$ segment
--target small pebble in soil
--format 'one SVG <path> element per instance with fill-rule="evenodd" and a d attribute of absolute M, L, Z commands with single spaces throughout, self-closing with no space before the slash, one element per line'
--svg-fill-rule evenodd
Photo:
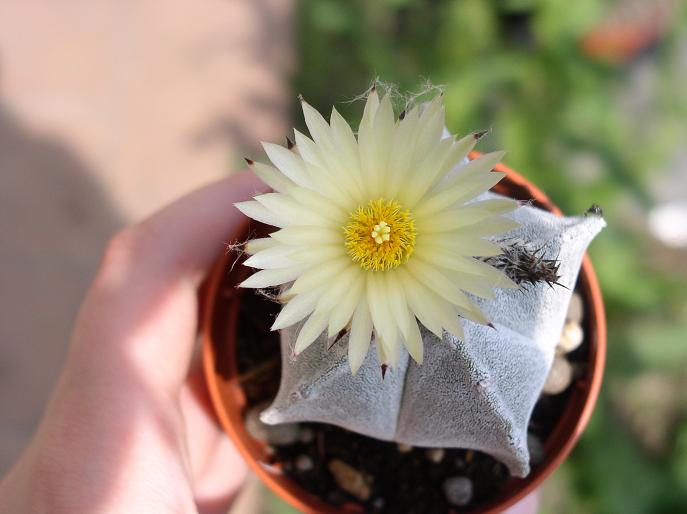
<path fill-rule="evenodd" d="M 372 478 L 368 475 L 362 473 L 348 464 L 338 459 L 335 459 L 329 462 L 328 467 L 338 486 L 342 489 L 361 501 L 366 501 L 371 497 L 372 487 Z"/>
<path fill-rule="evenodd" d="M 550 395 L 556 395 L 561 393 L 569 387 L 572 381 L 573 375 L 573 368 L 566 358 L 562 356 L 555 356 L 551 369 L 543 388 L 543 393 Z"/>
<path fill-rule="evenodd" d="M 447 478 L 443 485 L 443 489 L 447 500 L 450 504 L 460 507 L 469 504 L 473 495 L 473 486 L 472 482 L 469 478 L 462 476 Z"/>
<path fill-rule="evenodd" d="M 311 471 L 314 467 L 314 463 L 312 459 L 307 455 L 299 455 L 295 461 L 295 466 L 298 471 L 304 472 Z"/>
<path fill-rule="evenodd" d="M 264 452 L 267 457 L 270 458 L 274 457 L 276 450 L 273 446 L 269 445 L 266 445 L 264 449 Z"/>
<path fill-rule="evenodd" d="M 443 459 L 445 455 L 445 450 L 441 448 L 431 448 L 426 450 L 425 455 L 427 459 L 436 464 L 440 463 Z"/>
<path fill-rule="evenodd" d="M 264 402 L 251 408 L 247 413 L 244 421 L 247 432 L 255 439 L 275 445 L 285 445 L 294 443 L 298 440 L 300 431 L 298 424 L 289 423 L 274 425 L 267 425 L 260 420 L 260 413 L 268 407 L 269 403 Z"/>
<path fill-rule="evenodd" d="M 566 316 L 566 321 L 578 323 L 582 322 L 584 308 L 583 303 L 582 297 L 578 293 L 574 293 L 571 298 Z"/>
<path fill-rule="evenodd" d="M 413 446 L 407 444 L 401 443 L 397 443 L 397 448 L 398 452 L 402 454 L 409 453 L 413 450 Z"/>
<path fill-rule="evenodd" d="M 304 444 L 307 444 L 313 441 L 314 437 L 314 433 L 312 429 L 305 427 L 307 428 L 302 428 L 299 435 L 299 441 Z"/>
<path fill-rule="evenodd" d="M 570 321 L 565 324 L 558 344 L 557 351 L 564 353 L 568 353 L 577 349 L 582 343 L 584 336 L 583 330 L 579 323 Z"/>
<path fill-rule="evenodd" d="M 527 442 L 530 459 L 530 465 L 535 466 L 542 462 L 545 454 L 544 447 L 540 439 L 536 435 L 529 433 L 527 438 Z"/>

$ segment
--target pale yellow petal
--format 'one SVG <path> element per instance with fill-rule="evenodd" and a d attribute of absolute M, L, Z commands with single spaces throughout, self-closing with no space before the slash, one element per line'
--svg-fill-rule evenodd
<path fill-rule="evenodd" d="M 293 296 L 282 308 L 272 326 L 270 330 L 276 330 L 288 327 L 300 321 L 313 312 L 318 301 L 324 291 L 322 287 L 311 291 Z"/>
<path fill-rule="evenodd" d="M 501 180 L 505 175 L 505 173 L 491 172 L 483 176 L 455 184 L 450 187 L 440 187 L 434 195 L 422 199 L 414 210 L 414 216 L 418 219 L 422 219 L 440 211 L 452 207 L 457 207 L 487 191 Z"/>
<path fill-rule="evenodd" d="M 360 163 L 358 149 L 358 145 L 352 130 L 349 125 L 336 109 L 333 108 L 330 119 L 333 140 L 340 154 L 341 163 L 344 169 L 353 176 L 359 186 L 362 187 L 362 174 L 360 168 Z"/>
<path fill-rule="evenodd" d="M 336 278 L 327 284 L 325 293 L 319 299 L 316 310 L 318 312 L 328 312 L 338 309 L 338 305 L 344 295 L 349 288 L 354 279 L 361 274 L 361 270 L 353 266 L 349 266 L 336 276 Z"/>
<path fill-rule="evenodd" d="M 289 223 L 277 214 L 273 213 L 258 202 L 253 200 L 254 201 L 247 201 L 235 203 L 234 206 L 245 215 L 257 221 L 277 227 L 284 227 Z"/>
<path fill-rule="evenodd" d="M 279 193 L 267 193 L 255 197 L 254 199 L 274 214 L 278 216 L 289 224 L 306 225 L 330 225 L 331 223 L 326 216 L 307 205 L 303 205 L 286 195 Z"/>
<path fill-rule="evenodd" d="M 422 364 L 424 352 L 424 345 L 418 325 L 414 317 L 410 321 L 407 335 L 404 340 L 405 346 L 410 355 L 418 364 Z"/>
<path fill-rule="evenodd" d="M 266 184 L 274 190 L 281 192 L 286 192 L 291 187 L 296 186 L 294 182 L 276 168 L 272 166 L 258 162 L 255 162 L 250 165 L 250 169 Z"/>
<path fill-rule="evenodd" d="M 314 342 L 324 331 L 327 325 L 327 313 L 323 313 L 321 314 L 312 314 L 302 326 L 296 340 L 294 349 L 294 353 L 298 355 Z"/>
<path fill-rule="evenodd" d="M 326 283 L 339 273 L 349 266 L 356 266 L 347 255 L 346 257 L 334 260 L 330 262 L 325 262 L 310 268 L 301 275 L 292 286 L 291 291 L 295 294 L 307 291 Z"/>
<path fill-rule="evenodd" d="M 354 311 L 359 303 L 364 300 L 363 287 L 365 280 L 362 274 L 358 273 L 353 279 L 348 288 L 340 299 L 340 303 L 331 312 L 328 328 L 328 336 L 333 337 L 348 324 Z"/>
<path fill-rule="evenodd" d="M 472 133 L 460 139 L 454 143 L 450 153 L 448 155 L 443 163 L 442 176 L 446 174 L 461 164 L 473 149 L 478 140 L 477 134 Z"/>
<path fill-rule="evenodd" d="M 457 323 L 457 317 L 454 309 L 451 304 L 434 292 L 420 281 L 404 270 L 400 271 L 401 281 L 406 292 L 406 295 L 410 309 L 423 325 L 440 339 L 443 337 L 443 332 L 442 327 L 451 330 L 454 323 Z"/>
<path fill-rule="evenodd" d="M 347 173 L 341 173 L 338 163 L 338 155 L 331 154 L 328 160 L 314 142 L 295 129 L 296 142 L 306 163 L 306 168 L 314 189 L 337 205 L 345 206 L 349 209 L 354 208 L 355 200 L 359 194 L 358 183 Z"/>
<path fill-rule="evenodd" d="M 486 263 L 473 258 L 464 256 L 444 248 L 422 245 L 417 248 L 414 255 L 433 266 L 477 276 L 482 278 L 492 286 L 510 288 L 517 288 L 518 286 L 505 276 L 503 272 Z"/>
<path fill-rule="evenodd" d="M 374 121 L 379 105 L 379 99 L 376 91 L 372 91 L 368 96 L 363 115 L 359 126 L 358 135 L 358 145 L 364 191 L 368 193 L 371 197 L 378 196 L 381 190 L 380 169 L 380 161 L 374 136 Z"/>
<path fill-rule="evenodd" d="M 393 107 L 388 94 L 382 98 L 376 114 L 373 128 L 376 148 L 378 172 L 382 190 L 385 190 L 389 174 L 395 172 L 395 170 L 388 170 L 389 159 L 392 152 L 392 144 L 395 124 Z"/>
<path fill-rule="evenodd" d="M 458 231 L 433 234 L 427 234 L 423 235 L 421 241 L 419 237 L 416 248 L 427 248 L 427 250 L 444 249 L 455 253 L 458 255 L 474 257 L 487 257 L 499 255 L 503 253 L 503 249 L 497 244 L 471 235 L 467 235 Z"/>
<path fill-rule="evenodd" d="M 331 152 L 333 148 L 330 129 L 329 125 L 322 115 L 314 108 L 304 101 L 301 101 L 305 121 L 311 136 L 317 145 L 323 147 L 323 151 Z"/>
<path fill-rule="evenodd" d="M 415 204 L 421 201 L 429 192 L 444 188 L 446 176 L 453 170 L 463 162 L 467 155 L 473 148 L 477 140 L 476 134 L 470 134 L 455 142 L 450 138 L 443 139 L 444 143 L 452 142 L 449 151 L 441 154 L 443 158 L 437 166 L 436 151 L 431 152 L 430 158 L 434 157 L 434 161 L 427 161 L 415 165 L 419 169 L 424 170 L 427 165 L 431 166 L 434 171 L 430 174 L 422 177 L 422 181 L 418 183 L 418 189 L 410 200 Z"/>
<path fill-rule="evenodd" d="M 494 151 L 496 152 L 487 153 L 480 156 L 476 159 L 472 160 L 467 164 L 459 169 L 449 180 L 448 185 L 467 180 L 476 176 L 488 173 L 501 161 L 505 155 L 505 151 Z"/>
<path fill-rule="evenodd" d="M 348 219 L 348 213 L 338 206 L 334 204 L 317 192 L 310 189 L 299 187 L 293 187 L 288 190 L 289 195 L 299 204 L 306 206 L 311 210 L 315 211 L 322 216 L 340 226 Z"/>
<path fill-rule="evenodd" d="M 382 365 L 389 365 L 389 359 L 386 352 L 384 342 L 379 334 L 375 333 L 375 346 L 378 358 L 378 362 Z"/>
<path fill-rule="evenodd" d="M 414 169 L 412 158 L 414 154 L 415 144 L 416 139 L 415 135 L 418 121 L 418 110 L 416 106 L 408 112 L 403 119 L 399 121 L 394 132 L 393 146 L 393 150 L 390 155 L 388 180 L 386 185 L 386 189 L 390 198 L 396 198 L 400 190 L 407 182 L 409 175 Z"/>
<path fill-rule="evenodd" d="M 343 231 L 334 227 L 311 225 L 292 225 L 274 232 L 269 236 L 282 244 L 294 245 L 344 244 L 344 240 Z"/>
<path fill-rule="evenodd" d="M 247 241 L 244 247 L 245 253 L 252 255 L 260 251 L 277 246 L 281 246 L 279 242 L 269 237 L 264 238 L 260 238 L 254 239 Z"/>
<path fill-rule="evenodd" d="M 504 198 L 502 199 L 494 199 L 470 204 L 462 207 L 436 213 L 435 215 L 416 220 L 416 226 L 419 234 L 431 234 L 452 231 L 477 224 L 485 221 L 492 217 L 511 211 L 518 206 L 514 200 Z"/>
<path fill-rule="evenodd" d="M 244 265 L 255 268 L 270 269 L 285 268 L 297 265 L 299 262 L 289 257 L 299 249 L 296 247 L 292 247 L 284 245 L 278 245 L 259 251 L 244 261 Z"/>
<path fill-rule="evenodd" d="M 306 169 L 303 159 L 297 154 L 281 146 L 270 143 L 263 143 L 263 147 L 271 162 L 288 178 L 298 185 L 305 187 L 312 187 L 312 183 Z"/>
<path fill-rule="evenodd" d="M 367 272 L 367 299 L 375 330 L 388 345 L 396 343 L 397 333 L 396 325 L 388 308 L 384 285 L 381 278 L 377 272 Z M 388 358 L 392 356 L 387 354 Z"/>
<path fill-rule="evenodd" d="M 449 139 L 437 140 L 432 152 L 430 152 L 420 161 L 413 161 L 414 172 L 409 177 L 408 183 L 399 191 L 399 201 L 408 208 L 413 209 L 431 187 L 441 178 L 442 166 L 452 148 L 453 142 L 449 137 Z"/>
<path fill-rule="evenodd" d="M 405 266 L 408 271 L 413 275 L 416 280 L 423 283 L 434 292 L 449 302 L 459 307 L 470 308 L 470 301 L 462 291 L 451 281 L 449 277 L 418 259 L 411 259 Z"/>
<path fill-rule="evenodd" d="M 442 324 L 445 330 L 453 335 L 458 339 L 462 341 L 465 339 L 463 327 L 456 313 L 452 312 L 450 315 L 446 315 L 442 320 Z"/>
<path fill-rule="evenodd" d="M 382 277 L 385 287 L 385 295 L 391 313 L 395 321 L 397 326 L 404 338 L 408 337 L 410 321 L 410 315 L 408 309 L 404 291 L 394 270 L 384 272 Z"/>
<path fill-rule="evenodd" d="M 262 288 L 280 285 L 294 280 L 303 274 L 306 268 L 303 266 L 295 266 L 290 268 L 262 270 L 255 273 L 242 282 L 238 287 L 251 288 Z"/>
<path fill-rule="evenodd" d="M 418 139 L 416 145 L 416 152 L 418 156 L 423 157 L 432 151 L 437 143 L 441 140 L 443 131 L 445 126 L 443 99 L 441 95 L 437 95 L 425 108 L 422 112 L 420 117 L 418 131 Z"/>
<path fill-rule="evenodd" d="M 329 262 L 338 259 L 346 257 L 347 254 L 344 246 L 337 244 L 332 245 L 318 245 L 314 247 L 301 247 L 289 255 L 289 258 L 297 264 L 302 263 L 311 266 L 316 264 Z"/>
<path fill-rule="evenodd" d="M 348 353 L 349 365 L 353 374 L 355 374 L 363 363 L 368 352 L 372 334 L 372 320 L 366 300 L 363 297 L 356 308 L 351 321 L 351 329 L 348 346 Z"/>

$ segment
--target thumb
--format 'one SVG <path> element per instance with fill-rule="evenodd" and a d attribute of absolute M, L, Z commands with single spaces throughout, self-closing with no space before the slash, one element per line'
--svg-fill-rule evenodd
<path fill-rule="evenodd" d="M 98 364 L 87 368 L 102 373 L 113 367 L 111 363 L 123 356 L 146 376 L 171 393 L 177 392 L 186 375 L 191 357 L 197 326 L 197 289 L 209 267 L 224 249 L 224 243 L 238 238 L 245 217 L 232 205 L 265 189 L 264 185 L 250 173 L 243 172 L 217 182 L 184 197 L 140 223 L 126 229 L 112 239 L 105 252 L 99 272 L 79 314 L 71 352 L 78 356 L 98 360 Z"/>

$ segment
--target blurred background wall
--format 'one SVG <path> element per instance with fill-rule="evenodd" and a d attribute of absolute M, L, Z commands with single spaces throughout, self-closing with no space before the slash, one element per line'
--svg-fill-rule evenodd
<path fill-rule="evenodd" d="M 360 117 L 361 104 L 348 101 L 366 89 L 375 76 L 397 85 L 400 93 L 420 90 L 426 81 L 445 86 L 449 130 L 460 133 L 486 128 L 492 130 L 479 149 L 507 149 L 506 163 L 539 185 L 568 213 L 581 213 L 594 202 L 603 207 L 610 226 L 589 249 L 604 291 L 609 320 L 609 357 L 603 394 L 590 426 L 572 456 L 545 486 L 543 513 L 653 514 L 687 512 L 687 15 L 683 1 L 673 0 L 254 0 L 155 1 L 67 0 L 59 4 L 36 0 L 6 0 L 0 3 L 0 380 L 0 471 L 7 468 L 30 436 L 63 358 L 72 317 L 96 266 L 101 245 L 114 230 L 201 183 L 236 169 L 243 154 L 258 155 L 258 140 L 282 141 L 292 116 L 299 125 L 296 92 L 327 112 L 333 103 L 354 124 Z M 272 499 L 267 512 L 288 511 Z"/>
<path fill-rule="evenodd" d="M 32 433 L 64 358 L 73 317 L 97 266 L 102 246 L 115 230 L 148 214 L 182 194 L 239 167 L 244 152 L 255 151 L 259 140 L 279 140 L 285 132 L 290 99 L 289 79 L 294 66 L 292 42 L 292 2 L 281 0 L 206 0 L 199 2 L 176 0 L 67 0 L 58 4 L 45 0 L 3 0 L 0 4 L 0 292 L 0 474 L 8 469 Z"/>

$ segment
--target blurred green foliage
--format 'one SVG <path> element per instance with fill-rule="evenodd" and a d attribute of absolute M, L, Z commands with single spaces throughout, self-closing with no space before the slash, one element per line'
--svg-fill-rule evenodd
<path fill-rule="evenodd" d="M 479 149 L 507 149 L 506 163 L 540 186 L 567 213 L 581 213 L 594 202 L 603 206 L 609 226 L 589 249 L 604 291 L 609 321 L 609 356 L 605 389 L 591 424 L 571 458 L 551 480 L 544 511 L 615 514 L 684 512 L 687 508 L 687 412 L 683 404 L 675 404 L 674 425 L 667 437 L 670 450 L 657 456 L 643 449 L 641 431 L 633 430 L 618 413 L 622 410 L 608 394 L 609 386 L 621 390 L 642 374 L 655 374 L 678 383 L 687 365 L 687 302 L 684 257 L 682 269 L 666 265 L 660 254 L 667 251 L 646 233 L 646 214 L 656 201 L 652 185 L 662 177 L 676 151 L 687 141 L 687 20 L 680 3 L 674 5 L 671 22 L 659 44 L 623 64 L 603 62 L 582 52 L 581 39 L 606 16 L 614 3 L 598 0 L 424 0 L 302 0 L 299 5 L 297 36 L 300 67 L 293 87 L 321 111 L 327 112 L 333 104 L 354 124 L 360 118 L 361 104 L 348 101 L 367 88 L 375 76 L 397 85 L 401 91 L 418 91 L 426 80 L 446 88 L 447 123 L 452 132 L 462 134 L 487 127 L 493 131 Z"/>

